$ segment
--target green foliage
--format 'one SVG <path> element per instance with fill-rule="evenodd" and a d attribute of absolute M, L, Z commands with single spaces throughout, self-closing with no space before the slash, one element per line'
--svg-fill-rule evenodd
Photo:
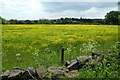
<path fill-rule="evenodd" d="M 46 19 L 32 20 L 21 20 L 13 19 L 7 20 L 3 18 L 1 18 L 1 22 L 3 22 L 3 24 L 104 24 L 104 19 L 88 19 L 84 18 L 86 19 L 80 18 L 81 19 L 77 18 L 67 18 L 53 19 Z"/>
<path fill-rule="evenodd" d="M 39 21 L 39 24 L 51 24 L 51 20 L 47 19 L 39 19 L 38 23 Z"/>
<path fill-rule="evenodd" d="M 100 62 L 102 63 L 98 63 L 100 64 L 95 67 L 93 67 L 91 66 L 86 68 L 82 68 L 79 72 L 79 77 L 82 78 L 120 78 L 119 73 L 119 63 L 118 65 L 119 61 L 118 56 L 118 51 L 117 44 L 115 44 L 111 46 L 105 51 L 107 52 L 104 52 L 104 59 Z"/>
<path fill-rule="evenodd" d="M 8 23 L 11 24 L 16 24 L 17 23 L 17 19 L 10 19 Z"/>
<path fill-rule="evenodd" d="M 4 17 L 3 19 L 0 15 L 0 24 L 6 24 L 7 22 L 7 21 Z"/>
<path fill-rule="evenodd" d="M 120 11 L 110 11 L 110 12 L 106 14 L 105 19 L 106 23 L 109 24 L 117 25 L 120 24 L 120 20 L 119 15 L 120 17 Z"/>

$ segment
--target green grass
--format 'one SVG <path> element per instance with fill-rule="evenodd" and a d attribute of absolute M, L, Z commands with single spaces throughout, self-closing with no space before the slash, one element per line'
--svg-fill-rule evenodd
<path fill-rule="evenodd" d="M 83 68 L 79 71 L 78 76 L 80 78 L 93 78 L 98 77 L 102 78 L 107 77 L 111 77 L 113 78 L 118 77 L 118 61 L 117 57 L 118 53 L 117 45 L 118 41 L 118 26 L 112 25 L 3 25 L 2 28 L 3 28 L 2 33 L 2 66 L 3 64 L 2 69 L 4 71 L 8 69 L 12 69 L 13 67 L 17 67 L 26 68 L 29 66 L 37 67 L 39 66 L 43 66 L 47 68 L 49 66 L 60 66 L 61 64 L 60 60 L 61 58 L 61 50 L 63 46 L 65 49 L 65 61 L 76 58 L 77 56 L 86 55 L 91 55 L 92 50 L 93 51 L 101 52 L 103 51 L 105 55 L 105 57 L 103 61 L 104 65 L 99 65 L 95 68 L 94 69 L 89 67 L 85 68 Z"/>

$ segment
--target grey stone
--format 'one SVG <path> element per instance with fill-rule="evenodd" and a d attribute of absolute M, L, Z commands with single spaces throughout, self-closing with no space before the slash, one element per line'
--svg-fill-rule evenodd
<path fill-rule="evenodd" d="M 63 71 L 64 72 L 69 70 L 67 68 L 63 66 L 59 67 L 55 67 L 51 66 L 53 67 L 48 67 L 47 71 L 51 73 L 54 73 L 56 71 Z"/>
<path fill-rule="evenodd" d="M 28 69 L 31 75 L 35 76 L 36 74 L 36 70 L 32 67 L 28 67 Z"/>
<path fill-rule="evenodd" d="M 20 78 L 21 76 L 25 71 L 20 69 L 13 69 L 10 73 L 8 77 L 9 78 Z"/>
<path fill-rule="evenodd" d="M 90 56 L 80 56 L 75 59 L 81 62 L 88 62 L 93 58 Z"/>
<path fill-rule="evenodd" d="M 63 76 L 65 75 L 63 71 L 57 70 L 59 71 L 54 71 L 56 72 L 52 73 L 52 78 L 57 79 L 58 79 Z"/>
<path fill-rule="evenodd" d="M 65 65 L 67 68 L 68 69 L 71 71 L 72 70 L 78 70 L 83 67 L 86 63 L 86 62 L 90 62 L 91 58 L 91 56 L 81 56 L 77 57 L 77 58 L 66 62 Z"/>
<path fill-rule="evenodd" d="M 10 75 L 10 71 L 8 70 L 6 70 L 0 77 L 5 78 L 6 78 Z"/>
<path fill-rule="evenodd" d="M 79 68 L 78 67 L 78 63 L 79 62 L 76 61 L 72 62 L 69 66 L 68 64 L 67 69 L 72 70 Z"/>
<path fill-rule="evenodd" d="M 28 79 L 34 79 L 36 76 L 36 72 L 34 68 L 32 67 L 28 67 L 28 69 L 23 70 L 25 71 L 22 75 L 21 73 L 22 78 L 26 79 L 30 78 Z"/>
<path fill-rule="evenodd" d="M 65 62 L 65 65 L 67 68 L 68 69 L 71 71 L 72 70 L 78 70 L 82 68 L 84 66 L 93 65 L 97 65 L 99 61 L 100 61 L 104 58 L 100 58 L 102 57 L 101 54 L 95 53 L 96 52 L 92 53 L 92 56 L 80 56 L 75 59 Z M 93 57 L 94 55 L 94 59 Z"/>
<path fill-rule="evenodd" d="M 76 78 L 78 71 L 79 70 L 71 70 L 73 71 L 69 71 L 68 73 L 65 73 L 65 76 L 68 78 L 74 78 L 72 79 Z"/>
<path fill-rule="evenodd" d="M 66 61 L 65 64 L 66 67 L 75 62 L 76 62 L 76 59 L 74 59 L 72 60 Z"/>
<path fill-rule="evenodd" d="M 68 73 L 69 71 L 65 66 L 57 67 L 52 67 L 54 66 L 50 67 L 46 70 L 48 71 L 50 75 L 53 80 L 56 79 L 54 80 L 58 79 L 56 80 L 60 79 L 60 78 L 65 76 L 65 73 Z"/>
<path fill-rule="evenodd" d="M 36 69 L 36 72 L 38 76 L 38 78 L 42 78 L 45 77 L 46 70 L 44 68 L 40 67 Z"/>

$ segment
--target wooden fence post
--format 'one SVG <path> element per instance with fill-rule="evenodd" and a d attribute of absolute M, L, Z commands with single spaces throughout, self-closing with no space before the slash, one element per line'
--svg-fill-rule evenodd
<path fill-rule="evenodd" d="M 62 48 L 61 55 L 61 62 L 63 65 L 64 61 L 64 48 Z"/>

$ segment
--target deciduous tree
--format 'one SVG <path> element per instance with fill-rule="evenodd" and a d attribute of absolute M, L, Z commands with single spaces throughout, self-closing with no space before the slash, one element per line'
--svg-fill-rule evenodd
<path fill-rule="evenodd" d="M 109 12 L 105 15 L 105 20 L 106 24 L 108 24 L 119 25 L 120 23 L 120 19 L 119 21 L 120 17 L 119 19 L 120 13 L 119 11 L 111 11 Z"/>

